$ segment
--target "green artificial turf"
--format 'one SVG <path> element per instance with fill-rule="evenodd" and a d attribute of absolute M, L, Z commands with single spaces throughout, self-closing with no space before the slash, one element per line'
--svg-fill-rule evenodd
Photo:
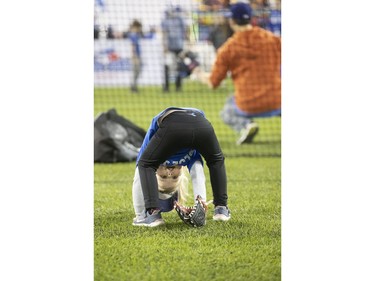
<path fill-rule="evenodd" d="M 260 126 L 260 130 L 252 145 L 234 145 L 238 135 L 222 122 L 219 114 L 227 97 L 234 90 L 229 80 L 214 92 L 203 85 L 192 81 L 185 81 L 183 93 L 163 93 L 160 87 L 143 87 L 139 94 L 133 94 L 126 88 L 94 88 L 94 112 L 95 116 L 114 107 L 120 114 L 146 130 L 153 116 L 168 106 L 197 107 L 203 110 L 214 127 L 225 156 L 228 181 L 228 205 L 232 213 L 232 219 L 225 223 L 212 221 L 213 206 L 209 205 L 207 223 L 204 227 L 196 229 L 188 227 L 180 220 L 175 211 L 163 214 L 166 225 L 158 228 L 132 227 L 134 213 L 132 203 L 132 185 L 135 163 L 94 164 L 94 276 L 96 281 L 116 280 L 121 281 L 155 280 L 162 281 L 209 280 L 214 281 L 219 280 L 270 281 L 281 280 L 281 119 L 277 118 L 256 119 Z M 205 165 L 207 198 L 212 200 L 212 194 L 208 170 Z"/>
<path fill-rule="evenodd" d="M 94 95 L 94 115 L 115 108 L 119 114 L 129 119 L 139 126 L 147 130 L 153 117 L 168 106 L 194 107 L 202 109 L 213 126 L 224 153 L 228 156 L 254 156 L 281 157 L 281 117 L 263 118 L 257 118 L 253 119 L 259 124 L 260 129 L 258 134 L 251 145 L 237 146 L 235 143 L 239 135 L 231 129 L 228 125 L 224 124 L 220 116 L 221 111 L 228 96 L 233 93 L 232 82 L 229 80 L 224 82 L 222 86 L 215 90 L 210 90 L 206 86 L 194 81 L 188 81 L 184 82 L 183 93 L 177 92 L 163 93 L 160 87 L 145 87 L 140 89 L 140 93 L 136 94 L 132 93 L 126 88 L 95 88 Z"/>
<path fill-rule="evenodd" d="M 96 280 L 253 280 L 261 280 L 268 281 L 281 279 L 281 191 L 280 158 L 228 158 L 226 162 L 228 177 L 228 204 L 232 213 L 232 219 L 226 223 L 212 221 L 213 206 L 209 205 L 207 223 L 204 227 L 195 229 L 184 224 L 175 211 L 162 214 L 167 225 L 154 228 L 132 226 L 133 212 L 131 192 L 134 172 L 134 163 L 112 164 L 95 164 L 95 202 L 94 275 Z M 213 198 L 208 176 L 207 191 L 208 198 Z M 209 175 L 206 167 L 204 172 Z"/>

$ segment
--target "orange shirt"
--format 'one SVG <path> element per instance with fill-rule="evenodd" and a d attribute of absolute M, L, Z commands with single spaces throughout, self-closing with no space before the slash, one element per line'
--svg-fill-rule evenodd
<path fill-rule="evenodd" d="M 222 80 L 226 78 L 227 72 L 230 72 L 234 84 L 235 92 L 235 100 L 238 107 L 245 112 L 254 113 L 258 113 L 265 112 L 281 108 L 281 39 L 270 32 L 258 27 L 253 27 L 252 29 L 235 33 L 219 48 L 214 66 L 211 73 L 210 80 L 214 88 L 218 87 Z"/>

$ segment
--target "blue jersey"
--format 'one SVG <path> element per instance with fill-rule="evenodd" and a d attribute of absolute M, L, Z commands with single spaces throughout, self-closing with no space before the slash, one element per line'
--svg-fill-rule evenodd
<path fill-rule="evenodd" d="M 182 18 L 178 16 L 169 16 L 163 20 L 161 26 L 162 26 L 162 30 L 165 34 L 167 42 L 168 49 L 169 51 L 173 51 L 182 50 L 183 49 L 186 30 L 185 24 Z"/>
<path fill-rule="evenodd" d="M 203 164 L 202 158 L 200 154 L 197 150 L 189 148 L 181 150 L 177 153 L 166 160 L 162 165 L 171 166 L 176 165 L 187 166 L 190 171 L 192 165 L 198 160 Z M 161 115 L 163 115 L 167 110 L 174 109 L 184 109 L 196 111 L 205 116 L 204 112 L 198 109 L 194 108 L 189 108 L 169 107 L 154 117 L 144 139 L 139 153 L 136 162 L 137 166 L 140 158 L 147 146 L 153 136 L 159 128 L 158 121 Z"/>
<path fill-rule="evenodd" d="M 269 24 L 267 29 L 274 33 L 275 35 L 280 37 L 281 35 L 281 11 L 279 10 L 271 10 L 270 15 L 270 19 Z"/>
<path fill-rule="evenodd" d="M 135 32 L 130 32 L 132 33 L 129 33 L 128 37 L 130 40 L 132 45 L 133 45 L 135 52 L 135 54 L 139 57 L 141 56 L 140 41 L 140 36 L 139 34 Z"/>
<path fill-rule="evenodd" d="M 141 57 L 141 45 L 140 43 L 141 39 L 152 39 L 154 35 L 154 33 L 152 32 L 146 34 L 142 34 L 138 32 L 130 32 L 128 35 L 128 37 L 133 47 L 134 47 L 135 53 L 138 57 Z"/>

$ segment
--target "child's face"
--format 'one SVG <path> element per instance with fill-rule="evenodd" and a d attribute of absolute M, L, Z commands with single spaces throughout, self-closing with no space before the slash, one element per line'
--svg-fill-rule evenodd
<path fill-rule="evenodd" d="M 172 193 L 176 191 L 178 183 L 179 183 L 179 178 L 181 174 L 181 170 L 182 166 L 168 166 L 170 167 L 163 166 L 159 166 L 156 173 L 157 174 L 158 188 L 159 192 L 164 193 Z"/>
<path fill-rule="evenodd" d="M 130 29 L 131 32 L 138 32 L 138 28 L 136 26 L 132 26 Z"/>
<path fill-rule="evenodd" d="M 161 179 L 177 179 L 180 175 L 182 166 L 176 165 L 174 166 L 159 166 L 156 173 L 160 176 Z"/>

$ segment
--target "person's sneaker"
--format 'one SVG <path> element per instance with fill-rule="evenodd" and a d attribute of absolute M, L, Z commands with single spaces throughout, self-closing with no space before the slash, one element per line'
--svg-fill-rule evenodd
<path fill-rule="evenodd" d="M 135 86 L 131 86 L 131 88 L 130 88 L 132 93 L 139 93 L 138 88 Z"/>
<path fill-rule="evenodd" d="M 136 218 L 133 219 L 133 225 L 136 226 L 157 227 L 156 226 L 164 225 L 165 223 L 161 216 L 161 214 L 160 210 L 154 210 L 152 214 L 149 214 L 146 210 L 145 215 L 145 216 L 143 219 L 139 220 Z"/>
<path fill-rule="evenodd" d="M 237 141 L 237 145 L 240 145 L 244 143 L 251 143 L 258 132 L 259 131 L 259 127 L 257 123 L 253 122 L 252 122 L 248 124 L 247 125 L 244 129 L 242 129 L 240 133 L 240 137 Z"/>
<path fill-rule="evenodd" d="M 228 221 L 230 218 L 231 217 L 229 208 L 226 206 L 216 206 L 214 210 L 214 214 L 213 219 L 215 221 Z"/>

